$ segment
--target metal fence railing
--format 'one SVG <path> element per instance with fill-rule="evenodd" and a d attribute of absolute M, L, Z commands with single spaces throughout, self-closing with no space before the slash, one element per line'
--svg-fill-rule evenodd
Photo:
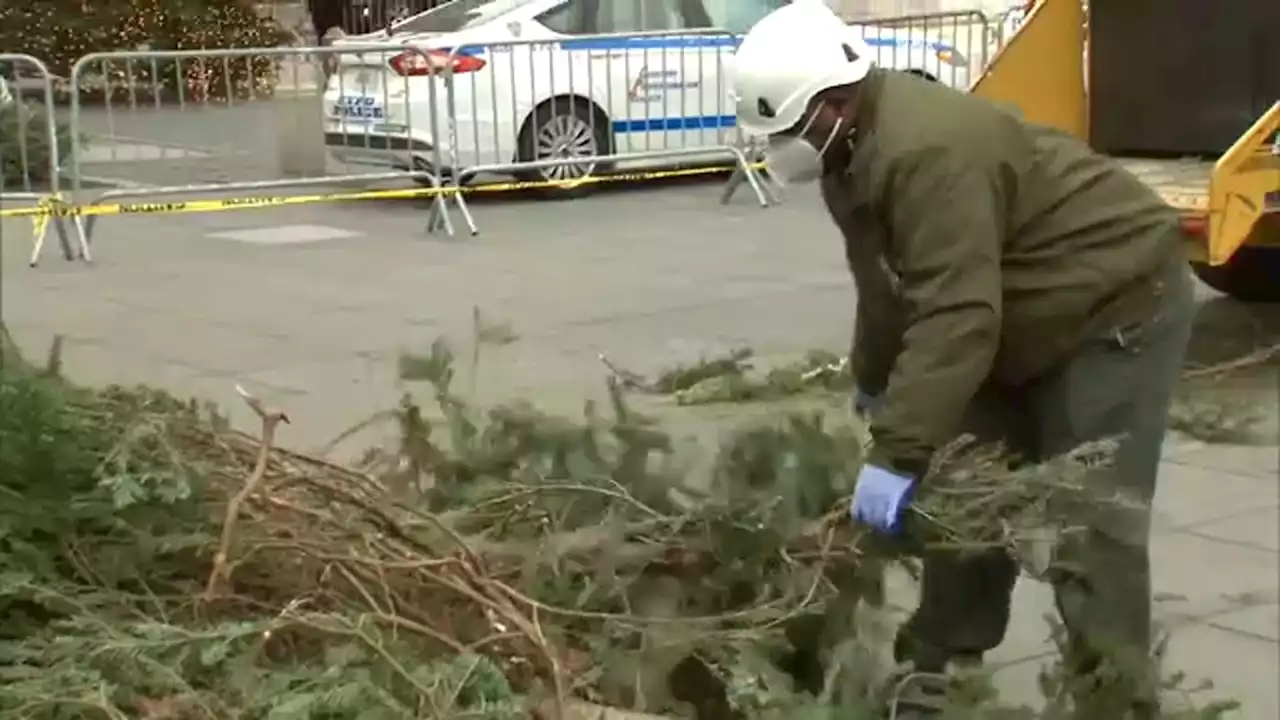
<path fill-rule="evenodd" d="M 745 138 L 737 122 L 727 67 L 741 37 L 717 30 L 577 36 L 552 40 L 521 40 L 451 47 L 341 40 L 330 46 L 106 52 L 82 56 L 60 87 L 66 102 L 59 106 L 46 69 L 40 123 L 65 139 L 65 148 L 54 148 L 46 187 L 3 188 L 4 201 L 28 204 L 0 211 L 62 220 L 73 218 L 84 258 L 98 217 L 109 215 L 196 213 L 375 198 L 429 198 L 426 230 L 453 233 L 456 216 L 473 235 L 479 231 L 466 197 L 475 193 L 534 188 L 568 191 L 602 182 L 732 172 L 720 199 L 726 203 L 744 185 L 764 208 L 777 198 L 776 187 L 762 170 L 759 139 Z M 853 20 L 881 66 L 923 74 L 961 90 L 985 68 L 993 40 L 989 19 L 976 11 Z"/>
<path fill-rule="evenodd" d="M 369 67 L 389 67 L 394 58 L 418 58 L 410 62 L 425 62 L 421 51 L 403 47 L 348 45 L 341 48 L 266 48 L 180 51 L 127 51 L 89 54 L 72 68 L 70 116 L 72 135 L 69 189 L 79 202 L 93 201 L 85 231 L 92 233 L 94 220 L 102 215 L 153 212 L 189 212 L 245 207 L 232 198 L 173 207 L 169 204 L 118 204 L 125 199 L 165 199 L 200 195 L 325 188 L 341 185 L 407 181 L 422 186 L 416 194 L 433 198 L 429 226 L 452 232 L 449 216 L 443 211 L 438 149 L 381 148 L 387 159 L 382 167 L 367 171 L 332 165 L 324 155 L 324 137 L 358 127 L 365 129 L 364 141 L 372 147 L 386 144 L 387 136 L 369 133 L 374 109 L 390 107 L 392 97 L 409 95 L 407 76 L 399 86 L 377 77 L 378 86 L 344 87 L 346 76 L 338 75 L 326 90 L 319 60 L 321 54 L 358 58 Z M 414 88 L 415 102 L 404 104 L 398 120 L 433 137 L 444 99 L 434 82 Z M 251 206 L 340 199 L 335 193 L 306 197 L 273 196 L 244 202 Z M 359 96 L 366 102 L 345 106 L 346 114 L 324 113 L 331 103 Z M 93 190 L 93 185 L 111 187 L 104 191 Z"/>
<path fill-rule="evenodd" d="M 87 256 L 88 247 L 79 223 L 75 223 L 75 248 L 60 217 L 53 217 L 47 209 L 63 196 L 60 182 L 65 152 L 71 142 L 70 131 L 59 125 L 55 113 L 55 96 L 52 75 L 44 62 L 33 56 L 22 54 L 0 54 L 0 217 L 30 217 L 35 219 L 33 248 L 30 263 L 35 264 L 42 249 L 47 231 L 51 225 L 57 233 L 65 257 L 70 259 L 78 252 Z"/>
<path fill-rule="evenodd" d="M 441 58 L 447 92 L 448 163 L 458 187 L 496 175 L 513 176 L 525 187 L 589 183 L 593 177 L 631 171 L 655 177 L 732 169 L 749 185 L 762 207 L 768 205 L 772 195 L 754 168 L 751 150 L 736 126 L 725 63 L 739 39 L 719 31 L 673 36 L 669 33 L 584 36 L 552 43 L 541 40 L 523 40 L 455 48 Z M 724 199 L 728 200 L 738 183 L 729 184 Z M 501 187 L 503 183 L 480 183 L 483 188 Z"/>
<path fill-rule="evenodd" d="M 0 140 L 5 146 L 0 162 L 0 191 L 7 200 L 39 200 L 57 189 L 60 161 L 59 135 L 53 113 L 54 99 L 51 75 L 43 62 L 33 56 L 16 54 L 0 54 Z M 33 99 L 29 90 L 33 80 L 37 90 Z"/>
<path fill-rule="evenodd" d="M 992 54 L 992 33 L 990 20 L 980 11 L 970 10 L 859 19 L 850 19 L 850 24 L 860 29 L 864 38 L 876 53 L 877 62 L 882 66 L 915 72 L 961 90 L 966 90 L 980 77 Z"/>
<path fill-rule="evenodd" d="M 701 171 L 737 167 L 765 206 L 770 198 L 738 142 L 724 76 L 718 72 L 720 56 L 736 42 L 729 35 L 707 34 L 681 39 L 674 49 L 655 49 L 646 35 L 592 37 L 559 44 L 515 42 L 449 52 L 404 46 L 340 44 L 328 47 L 170 51 L 125 51 L 89 54 L 75 63 L 69 83 L 70 162 L 67 188 L 80 204 L 89 235 L 101 215 L 203 211 L 341 199 L 334 194 L 186 200 L 192 196 L 315 188 L 388 181 L 412 181 L 425 187 L 416 194 L 432 197 L 430 228 L 454 232 L 447 207 L 457 207 L 472 234 L 477 227 L 461 193 L 502 188 L 504 183 L 474 184 L 496 173 L 514 175 L 527 187 L 593 182 L 605 171 L 674 163 L 702 165 Z M 319 147 L 303 148 L 312 161 L 282 177 L 283 154 L 297 147 L 300 137 L 312 137 Z M 594 53 L 592 43 L 635 43 L 639 52 Z M 361 197 L 406 197 L 409 191 L 356 192 Z M 704 104 L 704 134 L 691 108 Z M 583 102 L 596 103 L 596 113 L 582 113 Z M 577 112 L 586 129 L 569 124 Z"/>
<path fill-rule="evenodd" d="M 990 45 L 991 51 L 990 56 L 994 58 L 994 53 L 1005 44 L 1010 37 L 1019 29 L 1027 14 L 1027 9 L 1022 6 L 1015 6 L 1007 9 L 991 17 L 989 23 L 991 40 Z"/>

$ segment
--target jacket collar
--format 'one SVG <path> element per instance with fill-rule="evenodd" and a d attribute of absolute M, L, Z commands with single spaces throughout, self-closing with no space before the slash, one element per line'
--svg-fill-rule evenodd
<path fill-rule="evenodd" d="M 855 126 L 849 134 L 848 139 L 851 150 L 866 144 L 866 140 L 873 135 L 878 119 L 877 111 L 885 79 L 885 71 L 877 67 L 872 67 L 865 78 L 859 83 Z"/>
<path fill-rule="evenodd" d="M 853 175 L 861 168 L 865 167 L 871 150 L 875 143 L 875 136 L 879 122 L 879 108 L 886 78 L 886 71 L 874 66 L 860 85 L 857 103 L 855 126 L 848 136 L 849 160 L 846 166 L 846 174 Z"/>
<path fill-rule="evenodd" d="M 877 119 L 877 108 L 885 78 L 885 71 L 874 66 L 858 86 L 856 122 L 843 139 L 843 146 L 835 157 L 831 157 L 827 172 L 854 175 L 855 168 L 865 163 L 865 158 L 874 136 Z"/>

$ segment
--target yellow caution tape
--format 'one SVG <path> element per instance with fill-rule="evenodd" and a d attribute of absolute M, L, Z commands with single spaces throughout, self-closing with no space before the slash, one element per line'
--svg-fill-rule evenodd
<path fill-rule="evenodd" d="M 37 222 L 42 218 L 62 213 L 60 201 L 52 197 L 41 199 L 36 206 L 20 208 L 0 209 L 0 218 L 7 217 L 31 217 Z"/>
<path fill-rule="evenodd" d="M 572 189 L 583 186 L 607 183 L 630 182 L 723 173 L 731 171 L 732 167 L 711 167 L 613 174 L 560 181 L 503 182 L 466 187 L 429 187 L 341 192 L 306 195 L 274 196 L 251 196 L 220 199 L 72 205 L 57 197 L 45 198 L 35 207 L 0 209 L 0 217 L 32 217 L 38 223 L 51 217 L 203 213 L 273 207 L 368 200 L 406 199 L 441 195 L 523 191 L 537 189 Z M 763 168 L 763 163 L 751 166 L 756 170 Z"/>

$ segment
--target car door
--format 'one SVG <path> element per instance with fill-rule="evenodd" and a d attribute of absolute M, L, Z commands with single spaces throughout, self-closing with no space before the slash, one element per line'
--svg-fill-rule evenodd
<path fill-rule="evenodd" d="M 607 70 L 609 74 L 609 108 L 618 149 L 622 152 L 644 152 L 686 147 L 697 147 L 701 140 L 696 123 L 690 121 L 691 113 L 700 103 L 697 79 L 686 76 L 686 55 L 696 51 L 682 33 L 675 0 L 599 0 L 596 30 L 605 36 L 598 41 L 608 52 Z"/>
<path fill-rule="evenodd" d="M 724 84 L 727 76 L 724 70 L 727 58 L 731 57 L 738 43 L 738 37 L 719 28 L 709 12 L 704 0 L 671 0 L 676 15 L 677 29 L 682 36 L 677 52 L 682 72 L 681 83 L 683 92 L 679 121 L 682 129 L 679 136 L 680 146 L 685 148 L 712 147 L 725 144 L 734 124 L 733 103 Z"/>
<path fill-rule="evenodd" d="M 699 146 L 702 141 L 698 110 L 703 104 L 700 79 L 695 75 L 700 65 L 694 58 L 697 40 L 688 38 L 679 13 L 679 4 L 690 0 L 568 0 L 536 18 L 550 30 L 568 37 L 559 47 L 575 56 L 573 64 L 585 84 L 593 88 L 593 95 L 608 117 L 617 152 L 642 152 Z"/>

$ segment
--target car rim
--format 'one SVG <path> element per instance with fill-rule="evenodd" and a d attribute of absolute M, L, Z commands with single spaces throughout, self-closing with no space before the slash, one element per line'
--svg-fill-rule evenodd
<path fill-rule="evenodd" d="M 536 156 L 539 160 L 560 158 L 589 157 L 597 155 L 597 145 L 594 130 L 589 123 L 577 116 L 572 114 L 555 116 L 541 126 L 537 135 Z M 581 164 L 568 164 L 542 168 L 541 173 L 550 180 L 570 180 L 588 175 L 594 167 L 594 162 Z"/>

